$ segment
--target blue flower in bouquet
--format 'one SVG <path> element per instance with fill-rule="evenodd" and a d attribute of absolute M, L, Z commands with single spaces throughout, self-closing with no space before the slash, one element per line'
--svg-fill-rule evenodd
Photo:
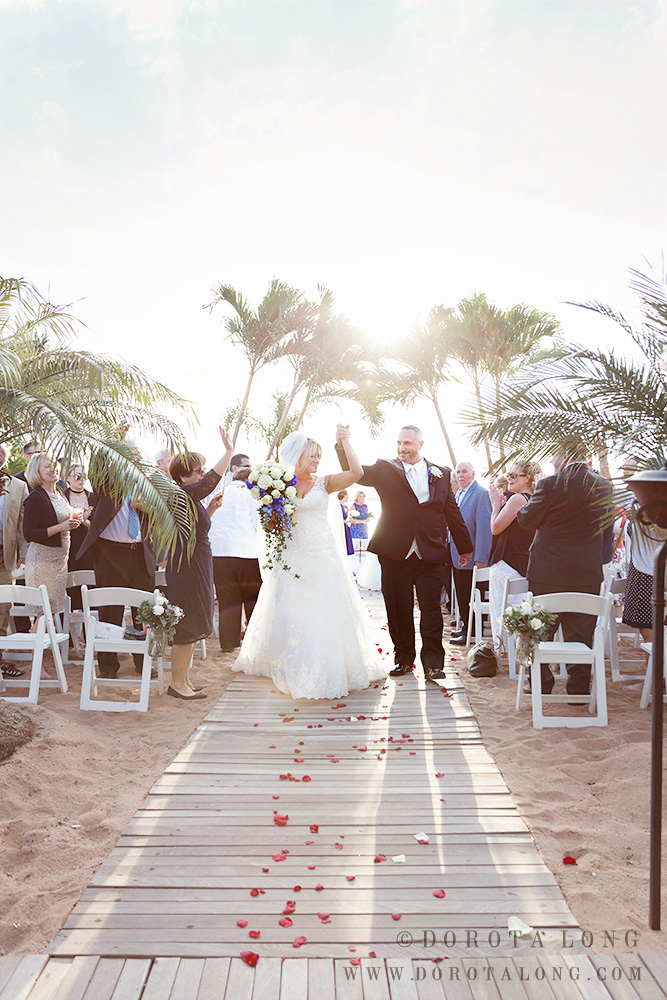
<path fill-rule="evenodd" d="M 297 496 L 296 477 L 293 469 L 276 462 L 266 462 L 251 471 L 246 483 L 252 495 L 259 503 L 260 523 L 267 537 L 267 561 L 265 565 L 266 569 L 273 569 L 276 563 L 280 564 L 285 570 L 290 571 L 284 560 L 284 552 L 287 538 L 292 538 L 292 530 L 295 523 L 293 519 L 295 508 L 293 501 Z"/>

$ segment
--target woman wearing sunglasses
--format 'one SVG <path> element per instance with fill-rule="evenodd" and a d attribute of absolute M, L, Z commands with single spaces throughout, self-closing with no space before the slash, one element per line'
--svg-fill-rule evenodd
<path fill-rule="evenodd" d="M 491 625 L 495 649 L 499 649 L 503 612 L 502 601 L 505 577 L 511 580 L 524 578 L 527 570 L 529 549 L 535 532 L 520 527 L 516 519 L 518 511 L 528 502 L 535 489 L 536 481 L 542 470 L 536 462 L 515 463 L 507 477 L 509 498 L 495 484 L 490 484 L 489 493 L 492 505 L 491 528 L 493 538 L 489 559 L 489 597 Z"/>

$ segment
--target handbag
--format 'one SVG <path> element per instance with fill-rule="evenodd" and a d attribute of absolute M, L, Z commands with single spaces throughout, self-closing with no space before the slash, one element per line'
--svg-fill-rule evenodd
<path fill-rule="evenodd" d="M 492 644 L 487 641 L 483 641 L 475 645 L 467 654 L 467 661 L 470 674 L 474 677 L 494 677 L 498 672 L 498 661 Z"/>

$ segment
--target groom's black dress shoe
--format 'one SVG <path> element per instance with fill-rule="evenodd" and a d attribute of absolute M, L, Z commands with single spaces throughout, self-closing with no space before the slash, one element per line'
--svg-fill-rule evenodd
<path fill-rule="evenodd" d="M 463 634 L 454 638 L 450 638 L 450 644 L 460 646 L 467 646 L 467 638 L 466 634 Z"/>
<path fill-rule="evenodd" d="M 398 664 L 390 671 L 389 676 L 392 677 L 396 677 L 404 675 L 410 673 L 413 669 L 413 665 L 406 665 Z"/>
<path fill-rule="evenodd" d="M 430 671 L 425 671 L 425 679 L 431 681 L 435 681 L 446 678 L 445 671 L 441 668 Z"/>

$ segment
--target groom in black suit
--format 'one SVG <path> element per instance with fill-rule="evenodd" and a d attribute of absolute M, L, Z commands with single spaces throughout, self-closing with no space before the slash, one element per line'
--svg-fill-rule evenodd
<path fill-rule="evenodd" d="M 382 513 L 367 550 L 377 554 L 381 566 L 382 588 L 387 614 L 389 632 L 394 645 L 395 667 L 390 673 L 394 678 L 413 670 L 415 655 L 414 606 L 415 589 L 420 610 L 421 658 L 426 680 L 436 680 L 444 677 L 444 651 L 442 643 L 442 617 L 440 598 L 446 571 L 448 526 L 459 552 L 461 564 L 465 566 L 471 561 L 473 545 L 451 488 L 451 470 L 426 461 L 422 456 L 423 438 L 419 428 L 409 424 L 400 430 L 397 444 L 398 458 L 391 461 L 381 459 L 371 466 L 365 466 L 358 484 L 376 489 L 382 502 Z M 340 443 L 349 432 L 345 426 L 338 425 L 336 450 L 343 469 L 349 468 Z"/>

